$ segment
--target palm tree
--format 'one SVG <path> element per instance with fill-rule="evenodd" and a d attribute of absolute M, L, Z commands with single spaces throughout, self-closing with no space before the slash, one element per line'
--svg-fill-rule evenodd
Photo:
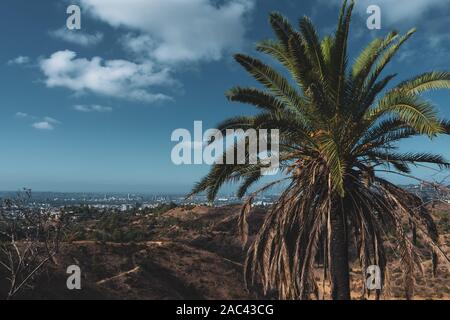
<path fill-rule="evenodd" d="M 392 32 L 385 37 L 373 40 L 350 67 L 348 62 L 347 41 L 354 2 L 348 4 L 346 0 L 341 9 L 336 31 L 330 36 L 320 39 L 310 19 L 306 17 L 300 19 L 298 31 L 279 13 L 270 14 L 270 23 L 278 39 L 263 41 L 257 44 L 257 50 L 274 58 L 286 68 L 292 79 L 288 79 L 264 62 L 243 54 L 234 55 L 236 59 L 265 89 L 236 87 L 227 92 L 228 100 L 255 105 L 261 112 L 256 115 L 236 117 L 223 122 L 219 127 L 224 133 L 229 129 L 280 129 L 279 155 L 283 178 L 272 182 L 250 194 L 243 207 L 239 220 L 239 226 L 245 243 L 248 231 L 247 219 L 254 196 L 283 181 L 283 192 L 267 214 L 264 222 L 248 249 L 245 266 L 246 282 L 248 286 L 259 285 L 266 291 L 276 290 L 280 299 L 304 299 L 317 296 L 319 283 L 314 278 L 315 263 L 319 261 L 324 271 L 323 279 L 330 279 L 332 299 L 350 299 L 349 272 L 350 252 L 356 252 L 364 274 L 368 265 L 379 265 L 384 285 L 386 272 L 388 243 L 396 242 L 396 251 L 401 257 L 407 296 L 411 297 L 415 270 L 420 267 L 420 253 L 410 237 L 410 225 L 414 226 L 423 241 L 431 248 L 434 263 L 440 255 L 447 264 L 448 259 L 440 248 L 437 230 L 432 218 L 419 198 L 383 178 L 379 172 L 409 175 L 411 165 L 430 164 L 449 169 L 450 165 L 442 156 L 425 153 L 398 153 L 397 142 L 406 138 L 418 136 L 434 137 L 450 133 L 450 122 L 440 119 L 434 106 L 420 97 L 423 92 L 434 89 L 450 89 L 450 72 L 431 72 L 403 82 L 388 90 L 387 86 L 395 78 L 395 74 L 382 76 L 383 71 L 402 46 L 414 34 L 415 28 L 403 35 Z M 238 196 L 243 197 L 261 178 L 262 162 L 250 165 L 214 165 L 209 174 L 194 187 L 192 194 L 205 192 L 212 201 L 224 183 L 240 181 Z"/>

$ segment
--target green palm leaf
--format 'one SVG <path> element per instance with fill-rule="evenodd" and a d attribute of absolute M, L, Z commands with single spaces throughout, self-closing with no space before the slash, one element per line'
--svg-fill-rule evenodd
<path fill-rule="evenodd" d="M 406 81 L 400 84 L 396 89 L 412 94 L 417 95 L 427 91 L 441 89 L 450 89 L 450 72 L 430 72 L 421 75 L 411 80 Z"/>

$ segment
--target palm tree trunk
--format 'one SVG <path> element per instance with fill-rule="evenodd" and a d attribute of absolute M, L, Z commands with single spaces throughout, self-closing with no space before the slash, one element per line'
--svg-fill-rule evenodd
<path fill-rule="evenodd" d="M 331 296 L 333 300 L 350 300 L 350 289 L 349 268 L 348 247 L 344 215 L 341 210 L 337 210 L 331 214 L 331 224 L 330 247 L 329 246 L 330 254 L 330 263 L 331 285 Z"/>

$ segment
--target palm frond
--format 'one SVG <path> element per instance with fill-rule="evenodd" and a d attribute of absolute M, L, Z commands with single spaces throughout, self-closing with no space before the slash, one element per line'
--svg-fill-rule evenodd
<path fill-rule="evenodd" d="M 305 104 L 298 92 L 290 85 L 288 81 L 271 67 L 256 59 L 242 54 L 237 54 L 235 57 L 236 61 L 240 64 L 257 80 L 270 90 L 288 107 L 294 112 L 299 112 L 303 115 L 306 115 Z"/>
<path fill-rule="evenodd" d="M 401 94 L 394 91 L 381 99 L 376 107 L 367 111 L 366 114 L 366 120 L 373 122 L 383 116 L 391 114 L 397 116 L 406 124 L 417 131 L 421 134 L 425 134 L 432 138 L 443 131 L 438 116 L 437 112 L 434 106 L 428 102 L 423 100 L 416 96 L 405 94 Z"/>
<path fill-rule="evenodd" d="M 372 87 L 374 83 L 375 83 L 382 72 L 392 59 L 397 53 L 403 44 L 417 31 L 414 27 L 413 29 L 409 30 L 405 35 L 399 38 L 398 42 L 389 47 L 380 57 L 377 64 L 374 69 L 369 79 L 368 78 L 368 83 L 367 87 Z"/>
<path fill-rule="evenodd" d="M 277 12 L 272 12 L 270 15 L 269 21 L 280 42 L 282 43 L 285 48 L 287 48 L 291 34 L 294 32 L 292 27 L 287 18 L 283 16 L 283 15 Z"/>
<path fill-rule="evenodd" d="M 234 87 L 227 92 L 226 95 L 229 101 L 238 102 L 249 104 L 259 107 L 270 112 L 274 112 L 274 113 L 282 111 L 284 107 L 283 103 L 276 98 L 272 95 L 255 88 L 250 88 Z"/>
<path fill-rule="evenodd" d="M 410 94 L 418 95 L 426 91 L 441 89 L 450 89 L 450 72 L 429 72 L 416 77 L 413 79 L 405 81 L 398 85 L 396 88 L 398 90 L 404 91 Z"/>
<path fill-rule="evenodd" d="M 341 155 L 339 146 L 337 142 L 329 136 L 325 135 L 325 136 L 320 137 L 320 150 L 323 154 L 329 167 L 330 171 L 330 175 L 333 182 L 333 188 L 342 196 L 344 196 L 344 186 L 345 164 L 344 160 Z"/>
<path fill-rule="evenodd" d="M 446 169 L 450 168 L 450 163 L 442 156 L 429 153 L 406 153 L 400 154 L 396 153 L 384 152 L 379 151 L 377 152 L 371 151 L 369 155 L 381 161 L 394 161 L 413 164 L 420 163 L 426 163 L 433 164 L 438 166 L 442 169 Z"/>
<path fill-rule="evenodd" d="M 300 21 L 300 28 L 310 59 L 310 61 L 314 61 L 315 68 L 320 74 L 320 76 L 323 80 L 326 76 L 325 60 L 323 56 L 321 42 L 318 35 L 316 30 L 311 20 L 307 17 L 303 17 Z"/>

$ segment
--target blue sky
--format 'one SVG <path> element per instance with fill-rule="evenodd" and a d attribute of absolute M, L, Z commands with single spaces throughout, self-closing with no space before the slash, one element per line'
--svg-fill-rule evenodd
<path fill-rule="evenodd" d="M 228 116 L 253 113 L 252 107 L 227 103 L 223 92 L 235 85 L 256 85 L 233 61 L 232 54 L 238 52 L 254 54 L 253 45 L 257 40 L 274 37 L 267 22 L 268 13 L 275 10 L 284 13 L 293 23 L 303 15 L 311 16 L 322 36 L 332 31 L 337 19 L 339 0 L 296 1 L 292 0 L 135 0 L 124 1 L 106 0 L 52 1 L 4 0 L 0 2 L 0 36 L 3 44 L 0 53 L 0 147 L 1 151 L 0 190 L 14 190 L 26 186 L 41 191 L 100 191 L 185 192 L 209 170 L 204 166 L 174 166 L 169 156 L 174 143 L 170 141 L 171 132 L 178 128 L 193 129 L 193 120 L 202 120 L 205 128 L 213 127 Z M 418 32 L 394 62 L 391 70 L 399 74 L 398 81 L 430 70 L 448 70 L 450 49 L 450 0 L 360 0 L 357 5 L 350 43 L 350 51 L 356 55 L 369 40 L 393 29 L 404 31 L 417 26 Z M 416 139 L 402 143 L 402 150 L 439 152 L 450 159 L 450 137 L 443 137 L 431 142 L 425 139 Z M 66 8 L 71 4 L 79 4 L 82 10 L 82 30 L 70 31 L 65 28 Z M 366 26 L 366 7 L 371 4 L 379 4 L 382 10 L 382 30 L 369 31 Z M 450 118 L 450 92 L 437 92 L 426 96 L 438 106 L 442 116 Z M 423 178 L 433 178 L 434 171 L 419 169 L 414 173 Z M 404 179 L 394 178 L 396 182 L 405 183 Z"/>

